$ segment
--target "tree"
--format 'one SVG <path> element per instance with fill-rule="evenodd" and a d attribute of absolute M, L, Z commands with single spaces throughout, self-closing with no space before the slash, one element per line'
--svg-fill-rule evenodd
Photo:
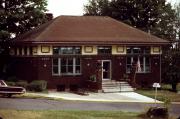
<path fill-rule="evenodd" d="M 176 27 L 177 35 L 177 39 L 179 39 L 180 41 L 180 3 L 175 5 L 176 15 Z"/>
<path fill-rule="evenodd" d="M 175 21 L 175 10 L 172 9 L 171 5 L 164 0 L 110 0 L 112 1 L 106 0 L 90 0 L 88 4 L 84 6 L 85 8 L 85 14 L 83 15 L 94 15 L 105 16 L 109 16 L 116 19 L 135 27 L 147 32 L 165 39 L 172 40 L 176 39 L 175 38 L 174 19 Z"/>
<path fill-rule="evenodd" d="M 84 6 L 86 8 L 84 9 L 86 13 L 85 14 L 85 15 L 89 15 L 102 16 L 108 15 L 109 17 L 110 13 L 110 5 L 109 7 L 110 3 L 109 0 L 89 0 L 89 4 Z"/>
<path fill-rule="evenodd" d="M 11 40 L 17 36 L 38 26 L 46 22 L 48 18 L 47 17 L 45 12 L 46 12 L 47 1 L 45 0 L 0 0 L 0 58 L 0 77 L 3 69 L 3 67 L 4 65 L 7 60 L 8 56 L 8 41 Z"/>
<path fill-rule="evenodd" d="M 43 23 L 46 21 L 46 17 L 45 13 L 46 11 L 47 1 L 45 0 L 1 0 L 0 5 L 0 29 L 1 29 L 0 33 L 3 34 L 4 34 L 5 31 L 7 33 L 9 38 L 13 38 L 25 32 L 30 30 Z M 3 40 L 7 40 L 5 39 L 0 39 Z"/>
<path fill-rule="evenodd" d="M 177 91 L 176 87 L 180 80 L 180 63 L 179 65 L 180 59 L 180 50 L 171 48 L 169 50 L 165 50 L 167 51 L 163 54 L 162 63 L 162 67 L 163 65 L 162 70 L 163 68 L 162 75 L 163 81 L 164 83 L 168 83 L 172 85 L 172 91 L 176 91 L 175 92 Z"/>

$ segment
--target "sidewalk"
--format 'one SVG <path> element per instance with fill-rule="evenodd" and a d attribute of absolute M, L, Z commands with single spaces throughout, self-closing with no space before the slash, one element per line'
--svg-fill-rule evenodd
<path fill-rule="evenodd" d="M 113 102 L 137 102 L 150 103 L 154 103 L 155 101 L 154 99 L 144 96 L 134 92 L 125 92 L 109 93 L 89 93 L 89 95 L 79 95 L 74 93 L 66 92 L 61 92 L 49 91 L 49 93 L 48 94 L 38 93 L 28 93 L 30 94 L 40 96 L 48 97 L 53 98 L 57 98 L 58 100 L 58 98 L 66 100 L 87 101 L 96 101 Z M 162 103 L 163 102 L 157 101 L 156 102 L 158 103 Z"/>

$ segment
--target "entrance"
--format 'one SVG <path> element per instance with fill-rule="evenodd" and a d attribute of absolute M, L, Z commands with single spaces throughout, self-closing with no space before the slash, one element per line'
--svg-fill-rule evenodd
<path fill-rule="evenodd" d="M 110 80 L 111 78 L 111 61 L 109 60 L 102 60 L 102 80 Z"/>

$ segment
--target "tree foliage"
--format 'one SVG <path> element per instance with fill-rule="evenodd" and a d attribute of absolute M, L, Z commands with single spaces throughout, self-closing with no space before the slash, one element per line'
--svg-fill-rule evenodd
<path fill-rule="evenodd" d="M 89 0 L 88 4 L 84 6 L 85 10 L 85 14 L 83 15 L 92 15 L 105 16 L 109 16 L 116 19 L 128 24 L 134 27 L 136 27 L 140 29 L 162 38 L 170 40 L 174 40 L 175 38 L 175 31 L 174 27 L 175 17 L 175 10 L 172 9 L 171 5 L 164 0 L 110 0 Z"/>
<path fill-rule="evenodd" d="M 177 35 L 177 39 L 179 39 L 180 41 L 180 3 L 175 5 L 176 15 L 176 27 Z"/>
<path fill-rule="evenodd" d="M 7 41 L 8 41 L 21 34 L 34 28 L 43 23 L 47 21 L 48 17 L 45 13 L 46 11 L 47 1 L 45 0 L 0 0 L 0 77 L 1 77 L 4 71 L 4 68 L 9 59 L 8 52 L 8 48 L 9 46 Z"/>
<path fill-rule="evenodd" d="M 8 40 L 6 39 L 11 39 L 25 32 L 30 30 L 46 21 L 45 10 L 46 12 L 47 1 L 45 0 L 1 0 L 0 3 L 0 40 L 3 41 Z"/>

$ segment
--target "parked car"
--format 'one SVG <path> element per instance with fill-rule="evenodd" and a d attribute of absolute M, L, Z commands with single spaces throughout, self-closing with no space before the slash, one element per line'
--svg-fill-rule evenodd
<path fill-rule="evenodd" d="M 7 97 L 11 97 L 12 95 L 19 94 L 24 94 L 26 91 L 26 89 L 22 87 L 10 86 L 9 86 L 2 80 L 0 80 L 0 95 L 6 96 Z"/>

